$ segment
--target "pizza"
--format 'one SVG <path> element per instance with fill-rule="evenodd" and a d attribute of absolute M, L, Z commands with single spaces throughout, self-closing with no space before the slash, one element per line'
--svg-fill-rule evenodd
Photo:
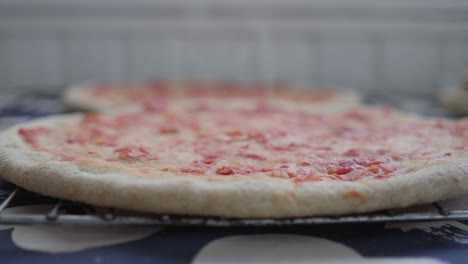
<path fill-rule="evenodd" d="M 438 97 L 440 102 L 447 112 L 451 114 L 458 115 L 468 115 L 468 72 L 466 72 L 463 77 L 462 82 L 458 85 L 443 88 L 440 92 Z"/>
<path fill-rule="evenodd" d="M 99 111 L 117 108 L 140 111 L 159 112 L 173 109 L 190 111 L 209 108 L 214 109 L 235 109 L 251 110 L 273 106 L 282 108 L 286 110 L 297 110 L 313 112 L 321 112 L 340 111 L 358 105 L 360 100 L 357 95 L 348 91 L 341 91 L 324 88 L 294 88 L 279 82 L 274 84 L 258 83 L 243 84 L 224 81 L 210 82 L 192 81 L 188 82 L 162 81 L 146 82 L 106 83 L 93 83 L 71 87 L 64 94 L 63 99 L 66 107 L 71 110 Z"/>
<path fill-rule="evenodd" d="M 456 115 L 468 115 L 468 89 L 460 89 L 457 87 L 452 88 L 448 88 L 443 90 L 439 97 L 441 103 L 445 110 L 450 113 Z"/>
<path fill-rule="evenodd" d="M 468 72 L 464 77 L 464 82 L 459 86 L 449 87 L 442 89 L 439 95 L 439 99 L 443 107 L 450 113 L 456 115 L 468 115 Z"/>
<path fill-rule="evenodd" d="M 468 119 L 450 120 L 418 116 L 383 107 L 369 107 L 361 106 L 345 111 L 329 113 L 312 113 L 301 111 L 286 111 L 280 108 L 223 110 L 201 109 L 197 111 L 131 112 L 82 113 L 48 117 L 13 127 L 3 132 L 0 137 L 0 169 L 3 178 L 26 189 L 47 195 L 91 204 L 153 213 L 244 218 L 273 218 L 335 215 L 368 212 L 431 202 L 455 196 L 468 190 Z"/>

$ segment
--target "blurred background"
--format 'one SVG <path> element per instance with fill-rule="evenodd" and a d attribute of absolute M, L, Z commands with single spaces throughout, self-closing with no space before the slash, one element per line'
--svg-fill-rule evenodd
<path fill-rule="evenodd" d="M 282 80 L 300 84 L 322 84 L 353 88 L 359 91 L 374 93 L 406 93 L 414 95 L 433 95 L 442 86 L 460 81 L 463 71 L 468 70 L 468 0 L 283 0 L 132 0 L 0 0 L 0 91 L 6 93 L 34 90 L 55 92 L 70 84 L 93 80 L 184 79 L 257 81 Z"/>

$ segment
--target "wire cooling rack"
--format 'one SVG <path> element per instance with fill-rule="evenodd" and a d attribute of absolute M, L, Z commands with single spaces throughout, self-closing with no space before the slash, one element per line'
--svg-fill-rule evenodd
<path fill-rule="evenodd" d="M 206 226 L 217 227 L 240 226 L 284 226 L 330 224 L 396 222 L 421 221 L 462 220 L 468 220 L 468 210 L 450 210 L 439 203 L 399 210 L 389 210 L 368 214 L 352 215 L 336 217 L 316 217 L 269 219 L 240 219 L 209 217 L 177 216 L 171 215 L 152 215 L 107 208 L 94 207 L 86 204 L 47 197 L 18 188 L 3 190 L 0 197 L 0 225 L 23 225 L 36 224 L 59 225 L 109 225 L 120 226 L 124 225 L 141 226 Z M 48 209 L 40 213 L 12 213 L 6 208 L 28 205 L 39 205 L 45 205 Z"/>
<path fill-rule="evenodd" d="M 0 180 L 0 225 L 26 225 L 35 224 L 58 225 L 111 225 L 120 226 L 124 225 L 143 226 L 211 226 L 216 227 L 239 226 L 284 226 L 330 224 L 359 223 L 408 222 L 421 221 L 468 220 L 468 209 L 449 208 L 444 206 L 444 202 L 404 209 L 382 211 L 368 214 L 351 215 L 335 217 L 315 217 L 272 219 L 236 219 L 209 217 L 179 216 L 169 215 L 149 215 L 136 212 L 124 211 L 112 208 L 103 208 L 75 202 L 51 198 L 27 191 Z M 53 95 L 29 93 L 18 97 L 7 105 L 0 105 L 0 128 L 34 117 L 61 112 L 61 104 L 59 98 Z M 385 96 L 373 95 L 367 98 L 367 103 L 381 103 L 403 109 L 428 115 L 442 115 L 434 102 L 425 98 L 413 98 L 405 96 Z M 11 209 L 39 204 L 43 210 L 39 213 L 35 210 L 19 212 Z"/>

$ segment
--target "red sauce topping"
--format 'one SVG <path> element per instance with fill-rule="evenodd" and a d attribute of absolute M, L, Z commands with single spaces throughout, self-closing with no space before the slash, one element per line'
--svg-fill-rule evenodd
<path fill-rule="evenodd" d="M 142 161 L 155 159 L 155 157 L 151 155 L 149 150 L 145 147 L 141 146 L 128 146 L 126 147 L 120 148 L 115 150 L 114 152 L 118 154 L 118 158 L 122 160 L 128 160 L 133 161 L 137 160 Z"/>
<path fill-rule="evenodd" d="M 257 154 L 251 153 L 240 152 L 239 155 L 239 156 L 252 159 L 259 160 L 266 160 L 266 158 L 262 156 Z"/>
<path fill-rule="evenodd" d="M 214 164 L 216 162 L 216 158 L 205 158 L 205 159 L 198 161 L 193 162 L 198 164 L 201 163 L 209 165 L 210 164 Z"/>
<path fill-rule="evenodd" d="M 365 151 L 363 150 L 355 149 L 351 149 L 343 153 L 346 156 L 353 157 L 357 157 L 363 155 Z"/>
<path fill-rule="evenodd" d="M 137 114 L 124 114 L 126 115 L 122 115 L 115 117 L 113 121 L 108 123 L 107 125 L 110 126 L 117 127 L 115 128 L 120 128 L 137 125 L 141 123 L 142 121 L 141 115 Z"/>
<path fill-rule="evenodd" d="M 337 167 L 333 168 L 328 168 L 327 171 L 328 174 L 335 174 L 342 175 L 347 174 L 353 171 L 353 168 L 351 167 L 340 167 L 336 168 Z"/>
<path fill-rule="evenodd" d="M 77 157 L 66 155 L 62 155 L 62 156 L 61 160 L 64 161 L 76 161 L 77 159 Z"/>
<path fill-rule="evenodd" d="M 168 105 L 168 102 L 165 100 L 160 100 L 153 99 L 149 100 L 146 100 L 142 102 L 143 108 L 145 111 L 150 112 L 162 112 L 166 110 Z"/>
<path fill-rule="evenodd" d="M 223 167 L 218 168 L 216 171 L 217 174 L 222 175 L 231 175 L 235 174 L 235 172 L 232 168 L 225 166 L 221 166 Z"/>
<path fill-rule="evenodd" d="M 185 168 L 181 168 L 180 172 L 181 171 L 183 173 L 190 173 L 202 175 L 205 174 L 206 170 L 200 168 L 192 167 L 187 167 Z"/>
<path fill-rule="evenodd" d="M 37 137 L 41 135 L 44 135 L 50 133 L 50 129 L 46 128 L 38 127 L 36 128 L 22 128 L 18 130 L 18 132 L 22 137 L 24 141 L 28 143 L 33 145 L 37 143 Z"/>
<path fill-rule="evenodd" d="M 45 151 L 64 161 L 73 162 L 81 161 L 102 163 L 109 162 L 112 166 L 120 163 L 127 169 L 143 175 L 166 170 L 168 174 L 217 176 L 224 175 L 249 175 L 274 177 L 298 183 L 322 181 L 358 181 L 365 178 L 383 179 L 405 172 L 405 167 L 399 167 L 410 159 L 423 160 L 428 164 L 438 160 L 455 159 L 467 152 L 464 125 L 451 121 L 436 122 L 432 120 L 417 119 L 406 122 L 392 122 L 393 112 L 383 111 L 356 111 L 349 114 L 331 114 L 315 115 L 270 111 L 250 117 L 240 110 L 220 111 L 213 112 L 183 112 L 112 114 L 84 114 L 81 122 L 62 128 L 25 128 L 17 130 L 22 139 L 36 151 Z M 403 147 L 395 146 L 394 139 L 412 143 Z M 381 122 L 384 117 L 390 122 Z"/>
<path fill-rule="evenodd" d="M 90 144 L 106 146 L 111 147 L 117 146 L 117 140 L 118 138 L 117 134 L 112 134 L 109 132 L 98 127 L 92 127 L 87 130 L 83 131 L 82 133 L 69 135 L 67 136 L 66 141 L 67 144 L 74 144 L 83 145 Z"/>
<path fill-rule="evenodd" d="M 159 128 L 159 132 L 162 134 L 169 134 L 176 133 L 180 130 L 177 127 L 169 125 L 164 125 Z"/>

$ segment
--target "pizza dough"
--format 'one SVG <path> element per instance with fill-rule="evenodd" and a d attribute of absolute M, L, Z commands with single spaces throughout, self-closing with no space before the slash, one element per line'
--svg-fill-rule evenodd
<path fill-rule="evenodd" d="M 29 190 L 56 197 L 99 205 L 155 213 L 249 218 L 266 217 L 293 217 L 358 213 L 431 202 L 455 196 L 468 190 L 468 119 L 453 121 L 409 115 L 385 108 L 361 107 L 341 113 L 314 114 L 276 109 L 260 110 L 172 112 L 152 113 L 74 114 L 45 118 L 8 129 L 0 137 L 0 170 L 4 179 Z"/>
<path fill-rule="evenodd" d="M 462 81 L 458 86 L 447 87 L 442 90 L 439 96 L 440 102 L 445 108 L 448 112 L 457 115 L 468 115 L 468 72 L 466 72 L 463 77 Z"/>
<path fill-rule="evenodd" d="M 191 111 L 195 109 L 210 107 L 214 109 L 253 109 L 272 106 L 280 106 L 284 109 L 317 112 L 341 111 L 358 105 L 360 100 L 358 96 L 350 91 L 341 91 L 322 88 L 322 89 L 293 88 L 282 84 L 267 86 L 263 84 L 242 84 L 227 82 L 178 82 L 158 81 L 160 82 L 110 83 L 93 83 L 75 86 L 66 90 L 62 99 L 67 109 L 74 110 L 94 111 L 123 108 L 133 111 L 144 111 L 159 112 L 174 109 Z"/>
<path fill-rule="evenodd" d="M 442 91 L 439 97 L 442 104 L 446 110 L 450 113 L 457 115 L 468 115 L 468 89 L 462 89 L 459 87 L 455 87 L 451 88 L 447 88 Z"/>

